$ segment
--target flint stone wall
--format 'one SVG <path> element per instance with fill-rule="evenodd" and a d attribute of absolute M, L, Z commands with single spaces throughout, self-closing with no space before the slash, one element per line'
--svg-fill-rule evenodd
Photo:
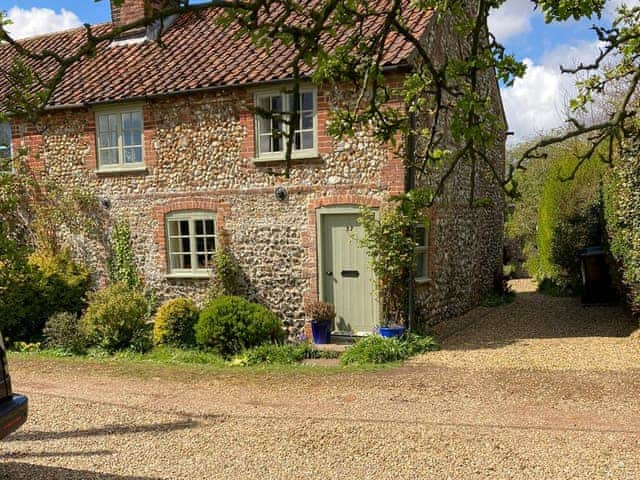
<path fill-rule="evenodd" d="M 331 103 L 323 91 L 318 94 L 319 157 L 295 164 L 288 179 L 280 175 L 282 163 L 262 164 L 253 161 L 253 117 L 246 107 L 251 101 L 251 92 L 236 90 L 218 93 L 175 97 L 143 103 L 146 170 L 134 173 L 101 173 L 96 170 L 95 123 L 92 109 L 77 109 L 46 114 L 39 125 L 13 125 L 14 147 L 28 149 L 27 165 L 36 173 L 63 185 L 88 188 L 105 201 L 105 236 L 98 241 L 80 237 L 68 239 L 76 254 L 95 271 L 98 283 L 105 282 L 109 229 L 115 220 L 129 222 L 136 264 L 145 281 L 162 299 L 185 295 L 202 303 L 211 284 L 207 279 L 167 279 L 163 214 L 185 208 L 206 208 L 217 212 L 219 240 L 227 245 L 243 272 L 249 294 L 281 316 L 292 335 L 304 324 L 304 303 L 317 297 L 317 278 L 314 207 L 329 204 L 358 204 L 383 205 L 388 197 L 404 190 L 404 167 L 401 158 L 364 133 L 340 143 L 326 136 L 326 122 Z M 480 212 L 464 206 L 464 199 L 450 200 L 434 208 L 430 239 L 430 270 L 432 281 L 420 287 L 421 316 L 432 323 L 470 308 L 489 286 L 496 267 L 497 252 L 501 250 L 502 215 L 501 202 Z M 479 184 L 498 199 L 495 187 L 479 172 Z M 275 199 L 274 188 L 285 187 L 289 194 L 285 202 Z"/>

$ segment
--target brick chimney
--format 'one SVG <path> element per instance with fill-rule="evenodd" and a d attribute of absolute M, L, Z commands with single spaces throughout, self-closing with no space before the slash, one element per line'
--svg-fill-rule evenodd
<path fill-rule="evenodd" d="M 161 9 L 163 5 L 169 3 L 163 0 L 123 0 L 118 7 L 112 0 L 111 1 L 111 14 L 113 26 L 121 26 L 143 19 L 146 14 L 152 14 L 153 11 Z"/>

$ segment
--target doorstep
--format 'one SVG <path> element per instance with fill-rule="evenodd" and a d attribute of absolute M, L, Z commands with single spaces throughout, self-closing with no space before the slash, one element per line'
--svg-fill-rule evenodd
<path fill-rule="evenodd" d="M 313 344 L 313 347 L 317 350 L 323 352 L 331 352 L 336 353 L 339 355 L 348 349 L 352 345 L 348 344 L 334 343 L 328 344 Z"/>

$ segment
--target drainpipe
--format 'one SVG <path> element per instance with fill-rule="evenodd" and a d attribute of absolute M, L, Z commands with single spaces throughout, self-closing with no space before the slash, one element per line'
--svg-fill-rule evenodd
<path fill-rule="evenodd" d="M 415 162 L 416 140 L 415 134 L 416 126 L 416 116 L 414 111 L 408 112 L 410 130 L 407 139 L 407 149 L 405 171 L 405 193 L 414 189 L 416 185 L 415 176 Z M 415 295 L 415 280 L 412 274 L 408 280 L 407 309 L 407 330 L 410 331 L 414 323 L 415 311 L 414 299 Z M 408 234 L 415 239 L 415 226 L 412 225 Z"/>

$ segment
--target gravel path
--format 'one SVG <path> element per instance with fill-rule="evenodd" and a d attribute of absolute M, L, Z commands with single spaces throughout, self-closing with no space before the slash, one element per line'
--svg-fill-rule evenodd
<path fill-rule="evenodd" d="M 640 479 L 640 367 L 632 362 L 626 318 L 615 309 L 586 312 L 608 319 L 595 339 L 580 327 L 572 338 L 569 326 L 561 330 L 563 338 L 545 338 L 534 326 L 557 325 L 560 317 L 575 311 L 578 316 L 584 311 L 569 300 L 540 298 L 531 293 L 520 295 L 514 304 L 489 311 L 482 309 L 472 313 L 465 330 L 445 340 L 445 350 L 403 367 L 371 373 L 342 372 L 324 375 L 299 373 L 246 375 L 237 373 L 225 375 L 187 371 L 181 379 L 180 370 L 149 368 L 146 376 L 123 374 L 117 367 L 31 359 L 12 362 L 16 387 L 30 396 L 33 413 L 27 425 L 1 446 L 0 479 L 144 480 L 163 479 L 603 479 Z M 590 359 L 599 351 L 598 366 L 579 360 L 585 351 Z M 548 365 L 539 358 L 533 366 L 528 360 L 546 356 Z M 526 326 L 521 325 L 514 316 L 521 316 Z"/>
<path fill-rule="evenodd" d="M 554 297 L 538 294 L 535 290 L 535 284 L 529 280 L 517 280 L 511 284 L 517 294 L 517 298 L 512 304 L 494 308 L 479 308 L 457 320 L 461 327 L 458 331 L 444 340 L 442 351 L 416 359 L 415 364 L 438 364 L 473 369 L 504 368 L 558 370 L 609 371 L 640 367 L 640 337 L 637 322 L 633 322 L 623 307 L 581 307 L 579 299 Z"/>

